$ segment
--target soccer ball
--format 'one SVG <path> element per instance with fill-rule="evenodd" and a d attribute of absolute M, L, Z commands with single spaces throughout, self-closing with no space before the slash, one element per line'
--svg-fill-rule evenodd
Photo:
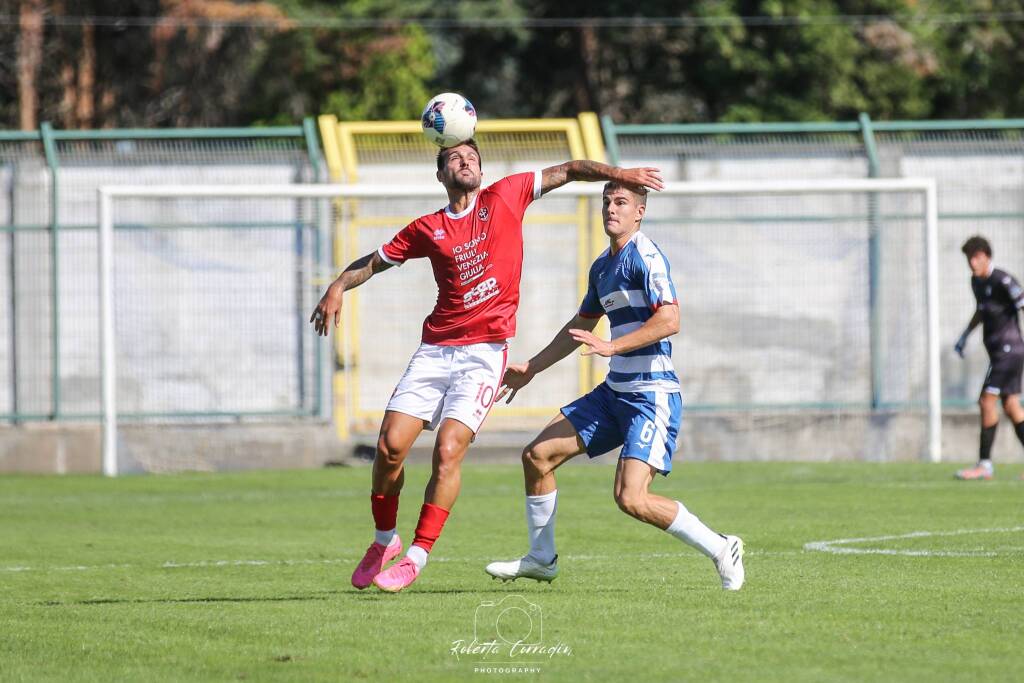
<path fill-rule="evenodd" d="M 454 93 L 442 93 L 432 98 L 425 107 L 421 118 L 423 133 L 429 141 L 443 148 L 453 146 L 472 137 L 474 133 L 477 120 L 475 108 L 464 96 Z"/>

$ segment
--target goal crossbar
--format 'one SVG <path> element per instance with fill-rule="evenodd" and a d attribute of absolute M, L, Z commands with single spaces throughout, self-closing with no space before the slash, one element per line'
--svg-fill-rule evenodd
<path fill-rule="evenodd" d="M 127 185 L 103 186 L 98 189 L 98 238 L 101 356 L 102 465 L 104 474 L 115 477 L 118 471 L 116 448 L 116 347 L 114 333 L 113 259 L 113 204 L 115 199 L 206 198 L 262 198 L 343 199 L 402 197 L 441 197 L 443 191 L 435 184 L 370 185 L 366 184 L 269 184 L 265 185 L 177 185 L 155 186 Z M 657 194 L 671 196 L 760 195 L 870 193 L 919 193 L 924 200 L 926 290 L 928 419 L 927 457 L 935 463 L 941 459 L 941 397 L 938 284 L 938 218 L 936 181 L 932 178 L 894 178 L 890 179 L 840 179 L 761 181 L 670 182 Z M 602 183 L 578 183 L 553 190 L 552 196 L 573 197 L 598 197 L 603 191 Z"/>

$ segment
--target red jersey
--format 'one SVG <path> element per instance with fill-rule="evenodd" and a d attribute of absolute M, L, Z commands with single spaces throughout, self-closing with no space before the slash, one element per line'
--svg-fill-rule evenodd
<path fill-rule="evenodd" d="M 527 206 L 541 195 L 541 173 L 535 172 L 508 176 L 480 191 L 467 209 L 457 214 L 446 208 L 413 221 L 377 251 L 383 260 L 392 265 L 400 265 L 409 259 L 426 257 L 430 259 L 439 296 L 434 309 L 424 322 L 422 339 L 425 343 L 441 345 L 459 345 L 503 341 L 514 336 L 523 258 L 522 220 Z"/>

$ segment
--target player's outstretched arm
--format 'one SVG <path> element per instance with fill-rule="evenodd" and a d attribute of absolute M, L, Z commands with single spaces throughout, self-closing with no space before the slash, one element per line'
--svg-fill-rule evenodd
<path fill-rule="evenodd" d="M 506 402 L 510 403 L 518 391 L 531 381 L 534 376 L 567 356 L 579 346 L 579 342 L 573 340 L 569 330 L 581 328 L 591 330 L 596 326 L 600 318 L 585 317 L 578 314 L 565 324 L 548 345 L 526 363 L 509 365 L 506 369 L 502 382 L 502 387 L 495 401 L 499 400 L 511 392 Z"/>
<path fill-rule="evenodd" d="M 581 329 L 568 330 L 575 343 L 587 345 L 581 355 L 597 354 L 606 357 L 629 352 L 646 346 L 677 333 L 679 329 L 679 313 L 677 304 L 665 304 L 660 307 L 641 327 L 613 341 L 605 340 L 598 337 L 589 330 Z"/>
<path fill-rule="evenodd" d="M 624 169 L 589 160 L 574 160 L 542 170 L 541 193 L 545 194 L 572 181 L 616 181 L 633 190 L 647 189 L 662 190 L 664 186 L 659 168 L 634 168 Z"/>
<path fill-rule="evenodd" d="M 329 329 L 328 320 L 333 320 L 335 328 L 339 325 L 343 294 L 348 290 L 359 286 L 371 278 L 374 274 L 386 270 L 392 266 L 383 260 L 377 251 L 367 255 L 352 262 L 328 288 L 320 300 L 312 314 L 310 320 L 317 335 L 327 336 Z"/>
<path fill-rule="evenodd" d="M 981 323 L 982 316 L 980 311 L 976 311 L 969 322 L 965 330 L 957 341 L 954 346 L 954 350 L 962 359 L 964 356 L 964 349 L 969 336 L 974 329 Z"/>

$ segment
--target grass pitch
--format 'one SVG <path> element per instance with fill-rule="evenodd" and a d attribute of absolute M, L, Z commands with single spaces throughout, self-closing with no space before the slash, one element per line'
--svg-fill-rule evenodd
<path fill-rule="evenodd" d="M 488 560 L 513 558 L 526 550 L 521 474 L 517 466 L 466 466 L 462 495 L 423 575 L 399 596 L 352 589 L 348 576 L 371 538 L 368 469 L 137 477 L 0 477 L 0 681 L 75 680 L 437 680 L 506 678 L 554 680 L 815 681 L 1012 681 L 1024 671 L 1024 487 L 1018 468 L 1002 466 L 995 482 L 954 482 L 951 465 L 859 464 L 680 463 L 654 490 L 682 501 L 715 529 L 744 536 L 748 583 L 740 593 L 723 592 L 711 562 L 677 541 L 620 513 L 611 498 L 612 466 L 568 466 L 561 471 L 557 531 L 562 575 L 552 584 L 494 582 L 482 570 Z M 428 469 L 409 467 L 398 532 L 410 542 Z M 485 646 L 497 634 L 525 641 L 515 652 L 504 640 Z"/>

